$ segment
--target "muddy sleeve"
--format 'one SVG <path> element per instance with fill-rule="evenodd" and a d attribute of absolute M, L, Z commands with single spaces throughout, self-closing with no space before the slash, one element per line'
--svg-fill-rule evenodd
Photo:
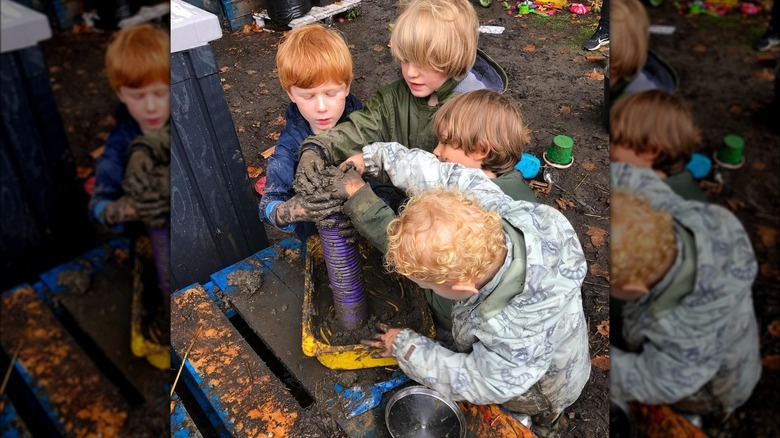
<path fill-rule="evenodd" d="M 381 91 L 376 98 L 369 100 L 361 110 L 350 113 L 346 120 L 328 131 L 307 138 L 304 143 L 314 143 L 321 148 L 328 162 L 337 165 L 360 151 L 363 146 L 371 143 L 390 139 L 390 127 L 395 124 L 395 115 L 390 109 L 393 105 L 392 93 L 386 93 Z"/>
<path fill-rule="evenodd" d="M 367 239 L 370 243 L 384 254 L 387 252 L 387 226 L 391 220 L 395 218 L 393 210 L 380 198 L 373 192 L 370 186 L 367 184 L 350 197 L 344 205 L 344 213 L 351 219 L 353 224 L 359 233 Z"/>
<path fill-rule="evenodd" d="M 89 203 L 89 212 L 91 219 L 95 220 L 106 226 L 103 216 L 103 212 L 108 203 L 115 201 L 123 195 L 122 185 L 125 171 L 125 167 L 129 157 L 129 143 L 123 144 L 115 139 L 110 138 L 107 142 L 103 153 L 97 161 L 95 168 L 95 182 L 94 191 Z M 114 231 L 121 232 L 122 228 L 121 224 L 112 228 Z"/>
<path fill-rule="evenodd" d="M 439 162 L 435 155 L 420 149 L 410 149 L 397 143 L 374 143 L 363 148 L 363 154 L 366 165 L 366 172 L 375 177 L 387 176 L 393 185 L 403 190 L 407 193 L 411 190 L 438 187 L 450 187 L 475 194 L 483 208 L 487 210 L 497 210 L 500 206 L 510 204 L 513 200 L 508 196 L 479 169 L 466 168 L 456 163 L 445 163 Z"/>
<path fill-rule="evenodd" d="M 284 131 L 279 140 L 273 153 L 269 159 L 267 167 L 265 191 L 261 199 L 259 206 L 259 216 L 263 222 L 278 228 L 274 218 L 275 210 L 279 203 L 287 201 L 294 196 L 293 182 L 298 161 L 298 153 L 290 148 L 288 143 L 294 140 Z M 280 229 L 287 231 L 292 230 L 292 226 L 288 226 Z"/>

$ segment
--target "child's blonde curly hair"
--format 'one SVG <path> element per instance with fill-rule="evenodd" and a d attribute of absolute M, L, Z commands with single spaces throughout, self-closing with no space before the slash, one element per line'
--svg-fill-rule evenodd
<path fill-rule="evenodd" d="M 672 219 L 668 212 L 656 210 L 649 204 L 635 193 L 623 190 L 612 190 L 610 204 L 611 208 L 610 221 L 611 228 L 610 253 L 610 282 L 618 288 L 630 283 L 641 283 L 649 286 L 652 279 L 660 277 L 658 270 L 670 265 L 676 254 L 676 245 Z"/>
<path fill-rule="evenodd" d="M 507 250 L 500 216 L 496 212 L 483 210 L 474 195 L 447 188 L 436 188 L 426 190 L 411 197 L 400 213 L 388 226 L 387 249 L 385 264 L 387 269 L 416 280 L 438 284 L 466 284 L 480 280 L 505 259 Z"/>

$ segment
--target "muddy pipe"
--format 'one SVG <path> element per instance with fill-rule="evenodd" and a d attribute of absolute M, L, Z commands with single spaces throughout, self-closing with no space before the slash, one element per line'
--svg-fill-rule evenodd
<path fill-rule="evenodd" d="M 330 217 L 332 226 L 320 226 L 319 231 L 328 277 L 332 290 L 336 317 L 343 329 L 352 330 L 359 328 L 367 318 L 367 303 L 364 296 L 363 267 L 363 260 L 359 252 L 357 244 L 348 242 L 346 238 L 339 235 L 339 223 L 348 220 L 345 216 L 339 214 Z"/>

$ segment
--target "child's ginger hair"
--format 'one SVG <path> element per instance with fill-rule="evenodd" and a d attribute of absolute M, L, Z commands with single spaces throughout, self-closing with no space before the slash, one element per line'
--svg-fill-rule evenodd
<path fill-rule="evenodd" d="M 475 9 L 468 0 L 416 0 L 403 7 L 403 13 L 398 17 L 391 35 L 391 49 L 394 59 L 400 63 L 408 62 L 416 65 L 425 70 L 439 72 L 458 81 L 466 77 L 476 60 L 479 23 Z"/>
<path fill-rule="evenodd" d="M 353 63 L 349 49 L 342 35 L 334 29 L 330 29 L 318 24 L 313 24 L 293 29 L 284 35 L 284 39 L 277 51 L 276 62 L 279 79 L 283 89 L 289 93 L 292 86 L 307 89 L 313 88 L 331 82 L 350 86 L 353 78 Z"/>
<path fill-rule="evenodd" d="M 610 222 L 611 227 L 610 256 L 610 282 L 618 288 L 630 283 L 639 283 L 647 285 L 654 279 L 660 278 L 663 273 L 657 271 L 663 267 L 669 266 L 676 255 L 676 246 L 672 218 L 667 212 L 656 210 L 636 194 L 623 190 L 612 190 L 610 205 L 611 205 Z"/>
<path fill-rule="evenodd" d="M 610 56 L 610 79 L 631 78 L 635 76 L 644 65 L 646 61 L 649 41 L 649 20 L 646 10 L 639 0 L 617 0 L 610 4 L 611 9 L 610 24 L 611 33 Z"/>
<path fill-rule="evenodd" d="M 691 113 L 680 99 L 664 91 L 658 90 L 647 90 L 621 98 L 610 111 L 610 140 L 611 144 L 627 148 L 639 154 L 644 153 L 658 154 L 653 161 L 653 168 L 671 174 L 681 171 L 699 146 L 701 139 L 700 131 L 694 124 Z"/>
<path fill-rule="evenodd" d="M 434 134 L 440 143 L 461 149 L 467 154 L 488 153 L 482 161 L 482 168 L 498 174 L 504 173 L 512 169 L 520 159 L 524 146 L 530 142 L 529 130 L 524 124 L 519 111 L 508 98 L 494 91 L 483 89 L 460 94 L 444 103 L 434 116 L 433 125 Z"/>
<path fill-rule="evenodd" d="M 115 92 L 119 92 L 120 87 L 139 88 L 159 82 L 170 85 L 170 38 L 168 34 L 147 24 L 143 24 L 123 29 L 117 33 L 107 49 L 105 57 L 105 62 L 110 85 Z"/>
<path fill-rule="evenodd" d="M 411 197 L 398 216 L 389 223 L 387 240 L 388 248 L 385 258 L 385 265 L 389 270 L 417 280 L 439 284 L 465 284 L 478 281 L 502 262 L 506 256 L 506 246 L 500 218 L 497 212 L 483 210 L 474 196 L 460 191 L 444 188 L 436 188 L 423 191 Z"/>

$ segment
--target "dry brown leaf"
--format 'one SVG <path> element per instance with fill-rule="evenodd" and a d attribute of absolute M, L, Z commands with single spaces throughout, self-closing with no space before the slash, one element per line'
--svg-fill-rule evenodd
<path fill-rule="evenodd" d="M 561 210 L 565 210 L 569 207 L 574 207 L 574 202 L 564 198 L 559 198 L 555 200 Z"/>
<path fill-rule="evenodd" d="M 384 50 L 384 46 L 380 45 L 374 45 L 372 48 L 372 50 L 378 53 L 378 52 L 382 52 Z"/>
<path fill-rule="evenodd" d="M 586 235 L 590 236 L 591 241 L 594 247 L 599 247 L 603 246 L 605 241 L 605 236 L 609 233 L 603 229 L 598 227 L 588 226 L 588 231 L 587 229 Z"/>
<path fill-rule="evenodd" d="M 241 33 L 246 34 L 250 34 L 252 31 L 252 26 L 248 24 L 246 24 L 242 29 Z"/>
<path fill-rule="evenodd" d="M 608 337 L 610 333 L 610 327 L 609 320 L 602 320 L 600 324 L 597 325 L 597 331 L 603 336 Z"/>
<path fill-rule="evenodd" d="M 595 169 L 595 164 L 591 162 L 584 162 L 582 165 L 583 168 L 588 171 L 591 171 Z"/>
<path fill-rule="evenodd" d="M 768 81 L 770 82 L 775 80 L 775 75 L 770 69 L 766 68 L 765 68 L 757 72 L 756 72 L 755 76 L 760 80 L 764 81 Z"/>
<path fill-rule="evenodd" d="M 224 67 L 220 67 L 219 70 L 220 73 L 224 73 L 230 70 L 230 67 L 226 66 L 222 66 Z"/>
<path fill-rule="evenodd" d="M 565 114 L 570 114 L 571 112 L 571 106 L 563 105 L 561 105 L 559 109 L 560 113 Z"/>
<path fill-rule="evenodd" d="M 270 122 L 271 125 L 276 126 L 284 126 L 286 123 L 286 121 L 284 117 L 280 115 L 281 116 L 277 116 L 274 120 Z"/>
<path fill-rule="evenodd" d="M 604 74 L 600 73 L 594 68 L 594 69 L 585 73 L 584 76 L 587 78 L 595 80 L 600 80 L 598 81 L 604 80 Z"/>
<path fill-rule="evenodd" d="M 729 108 L 729 112 L 735 115 L 738 115 L 742 113 L 742 107 L 739 105 L 734 104 Z"/>
<path fill-rule="evenodd" d="M 594 276 L 599 276 L 605 278 L 608 282 L 610 278 L 609 273 L 609 271 L 603 268 L 599 265 L 594 263 L 595 264 L 592 264 L 589 270 L 589 273 Z"/>
<path fill-rule="evenodd" d="M 277 141 L 280 135 L 280 133 L 278 132 L 271 132 L 270 134 L 266 135 L 266 138 L 271 140 L 275 142 L 276 141 Z"/>
<path fill-rule="evenodd" d="M 693 50 L 697 52 L 704 52 L 708 49 L 707 48 L 704 44 L 696 44 L 698 45 L 694 46 Z"/>
<path fill-rule="evenodd" d="M 231 87 L 232 89 L 232 85 L 225 83 L 227 84 L 223 84 L 223 90 L 226 91 L 230 89 Z"/>
<path fill-rule="evenodd" d="M 766 169 L 766 164 L 762 162 L 758 161 L 754 162 L 753 162 L 752 166 L 754 170 L 758 171 L 762 171 Z"/>
<path fill-rule="evenodd" d="M 104 153 L 105 149 L 105 147 L 103 146 L 101 146 L 95 149 L 90 152 L 90 156 L 92 156 L 92 158 L 96 160 Z"/>
<path fill-rule="evenodd" d="M 237 131 L 240 132 L 245 132 L 246 128 L 242 125 L 240 125 L 237 127 Z"/>
<path fill-rule="evenodd" d="M 738 199 L 734 198 L 730 198 L 725 201 L 729 209 L 733 211 L 736 211 L 740 209 L 745 207 L 745 203 L 742 201 Z"/>
<path fill-rule="evenodd" d="M 263 82 L 262 82 L 257 85 L 261 88 L 262 88 L 266 86 L 267 85 Z"/>
<path fill-rule="evenodd" d="M 774 248 L 777 236 L 777 230 L 772 227 L 761 225 L 757 227 L 757 232 L 761 240 L 762 245 L 767 248 Z"/>
<path fill-rule="evenodd" d="M 254 179 L 258 177 L 262 171 L 262 168 L 249 165 L 247 166 L 247 170 L 248 176 L 252 179 Z"/>
<path fill-rule="evenodd" d="M 272 146 L 261 153 L 261 155 L 264 159 L 268 159 L 274 152 L 275 150 L 275 146 Z"/>
<path fill-rule="evenodd" d="M 522 48 L 523 51 L 530 52 L 534 52 L 535 50 L 535 46 L 533 43 L 529 43 Z"/>
<path fill-rule="evenodd" d="M 246 74 L 251 75 L 257 74 L 257 71 L 255 70 L 248 70 L 247 69 Z"/>
<path fill-rule="evenodd" d="M 570 53 L 570 50 L 566 48 L 561 48 L 560 51 L 561 54 L 566 54 Z"/>
<path fill-rule="evenodd" d="M 609 370 L 610 366 L 610 361 L 609 356 L 603 355 L 598 355 L 591 359 L 592 366 L 593 365 L 603 370 Z"/>
<path fill-rule="evenodd" d="M 762 358 L 762 364 L 767 368 L 773 371 L 780 370 L 780 355 L 768 355 Z"/>
<path fill-rule="evenodd" d="M 264 89 L 260 91 L 261 96 L 262 95 L 266 95 L 269 94 L 269 90 L 268 89 Z"/>
<path fill-rule="evenodd" d="M 776 337 L 780 336 L 780 320 L 773 320 L 768 326 L 768 331 L 771 336 Z"/>
<path fill-rule="evenodd" d="M 590 55 L 585 57 L 585 59 L 589 61 L 597 61 L 606 59 L 603 57 L 605 56 L 600 55 Z"/>

